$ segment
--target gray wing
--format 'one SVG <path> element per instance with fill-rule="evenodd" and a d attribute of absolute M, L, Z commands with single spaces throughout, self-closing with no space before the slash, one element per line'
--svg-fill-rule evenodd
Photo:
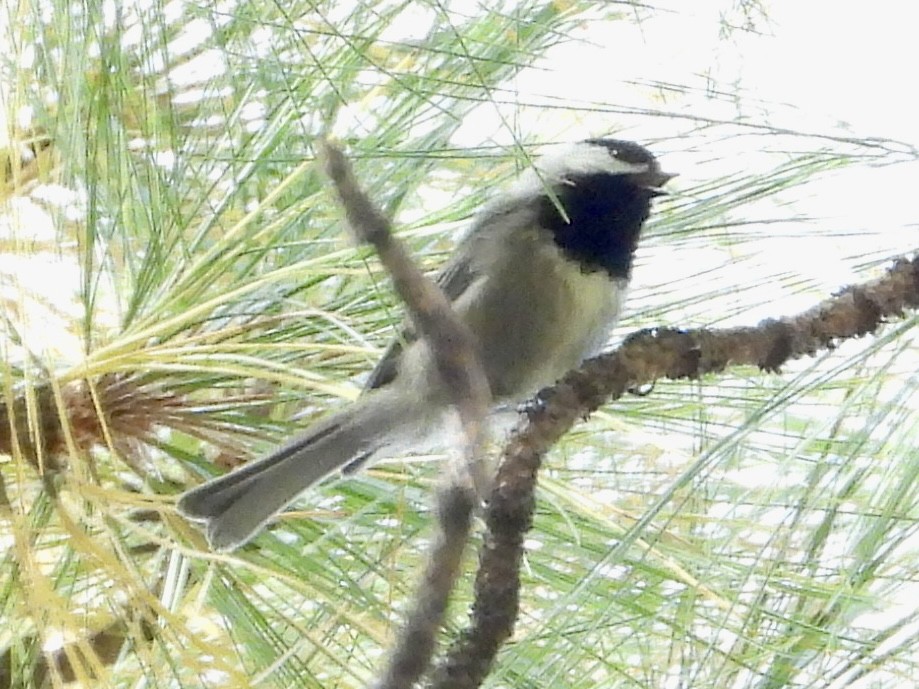
<path fill-rule="evenodd" d="M 476 233 L 473 232 L 456 247 L 454 254 L 454 258 L 448 262 L 437 276 L 435 281 L 451 302 L 455 302 L 476 279 L 477 273 L 470 259 L 471 255 L 470 249 Z M 382 357 L 371 373 L 364 387 L 364 391 L 380 388 L 390 383 L 396 376 L 404 347 L 418 338 L 410 322 L 406 319 L 397 337 L 390 343 Z"/>
<path fill-rule="evenodd" d="M 488 246 L 490 239 L 520 225 L 533 222 L 533 213 L 537 210 L 536 206 L 522 202 L 520 198 L 501 198 L 485 207 L 466 236 L 458 244 L 451 257 L 434 280 L 453 304 L 481 274 L 483 270 L 482 261 L 487 262 L 494 247 Z M 387 385 L 396 377 L 403 349 L 418 338 L 407 318 L 399 334 L 390 344 L 365 384 L 364 392 Z"/>

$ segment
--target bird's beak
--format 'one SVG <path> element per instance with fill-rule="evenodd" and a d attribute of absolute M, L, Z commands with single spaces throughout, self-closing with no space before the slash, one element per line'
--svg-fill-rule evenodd
<path fill-rule="evenodd" d="M 637 175 L 639 183 L 645 188 L 652 192 L 653 196 L 667 195 L 668 192 L 659 189 L 670 180 L 678 175 L 675 173 L 667 173 L 660 170 L 655 168 L 643 173 Z"/>

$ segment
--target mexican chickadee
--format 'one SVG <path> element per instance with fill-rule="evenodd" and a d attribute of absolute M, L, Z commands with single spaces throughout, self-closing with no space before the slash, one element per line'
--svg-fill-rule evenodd
<path fill-rule="evenodd" d="M 611 139 L 591 139 L 565 147 L 538 160 L 512 187 L 485 207 L 436 280 L 477 342 L 480 358 L 496 404 L 521 403 L 593 354 L 604 344 L 620 312 L 640 231 L 659 188 L 673 176 L 662 172 L 654 156 L 639 144 Z M 368 461 L 416 450 L 445 426 L 451 412 L 450 397 L 437 373 L 428 344 L 408 329 L 391 345 L 368 379 L 365 395 L 346 408 L 323 419 L 264 458 L 186 492 L 177 505 L 183 515 L 205 524 L 208 541 L 215 550 L 232 550 L 247 542 L 273 517 L 308 488 L 337 469 L 349 474 Z"/>

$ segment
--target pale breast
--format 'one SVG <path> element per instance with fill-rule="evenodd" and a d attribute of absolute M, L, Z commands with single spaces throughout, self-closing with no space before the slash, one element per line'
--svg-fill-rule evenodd
<path fill-rule="evenodd" d="M 533 232 L 510 237 L 516 243 L 512 250 L 496 251 L 493 255 L 503 257 L 484 267 L 482 277 L 465 292 L 455 304 L 456 309 L 476 337 L 493 394 L 497 400 L 522 400 L 555 381 L 585 358 L 597 352 L 605 342 L 618 314 L 625 291 L 625 280 L 612 280 L 604 271 L 583 272 L 578 264 L 563 257 L 552 241 Z"/>

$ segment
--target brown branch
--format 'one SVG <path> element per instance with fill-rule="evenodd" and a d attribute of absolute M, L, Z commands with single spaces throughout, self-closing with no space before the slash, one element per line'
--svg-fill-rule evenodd
<path fill-rule="evenodd" d="M 44 380 L 16 393 L 9 391 L 0 402 L 0 453 L 20 457 L 41 472 L 56 472 L 62 470 L 76 458 L 71 457 L 71 441 L 80 453 L 88 453 L 94 446 L 104 446 L 108 438 L 112 440 L 119 455 L 139 476 L 146 477 L 148 472 L 141 452 L 137 449 L 141 443 L 155 446 L 157 429 L 164 426 L 203 436 L 208 421 L 202 421 L 200 415 L 186 409 L 187 401 L 183 396 L 170 392 L 154 381 L 145 381 L 143 376 L 108 373 L 91 380 L 71 381 L 61 385 L 57 400 L 52 383 Z"/>
<path fill-rule="evenodd" d="M 154 616 L 143 606 L 144 614 L 138 614 L 138 608 L 124 608 L 118 618 L 103 629 L 90 634 L 84 639 L 71 642 L 53 651 L 42 651 L 30 664 L 31 676 L 27 684 L 36 687 L 51 685 L 49 676 L 56 676 L 66 683 L 74 682 L 85 672 L 92 674 L 92 668 L 97 664 L 101 667 L 111 666 L 118 660 L 126 643 L 132 644 L 136 653 L 139 646 L 154 641 L 157 627 L 150 621 Z M 14 686 L 23 686 L 24 679 L 21 675 L 22 668 L 17 665 L 24 659 L 16 657 L 16 652 L 12 646 L 0 653 L 0 689 L 7 689 Z M 28 650 L 20 651 L 26 659 L 43 640 L 39 634 L 19 641 L 15 648 Z M 74 660 L 82 666 L 79 671 L 74 665 Z M 92 654 L 92 659 L 87 659 L 87 654 Z"/>
<path fill-rule="evenodd" d="M 888 318 L 902 316 L 905 311 L 919 308 L 919 259 L 899 259 L 883 277 L 863 285 L 846 287 L 833 297 L 796 316 L 764 321 L 757 326 L 717 330 L 694 330 L 658 329 L 641 331 L 627 338 L 617 350 L 590 360 L 549 389 L 543 390 L 505 449 L 485 515 L 487 531 L 481 553 L 470 626 L 453 645 L 434 675 L 433 686 L 439 689 L 471 689 L 480 685 L 490 670 L 499 647 L 512 635 L 519 607 L 519 571 L 525 535 L 532 525 L 536 479 L 543 456 L 575 423 L 609 401 L 619 398 L 628 390 L 664 378 L 695 378 L 722 371 L 730 365 L 754 365 L 766 371 L 777 371 L 784 362 L 835 347 L 840 341 L 876 332 Z"/>
<path fill-rule="evenodd" d="M 450 391 L 464 430 L 468 467 L 473 473 L 472 480 L 452 484 L 438 495 L 439 538 L 431 551 L 421 587 L 381 679 L 374 685 L 380 689 L 410 688 L 429 667 L 452 588 L 459 574 L 462 554 L 469 532 L 476 494 L 472 486 L 481 485 L 481 477 L 476 477 L 483 438 L 483 424 L 491 403 L 489 386 L 478 357 L 474 339 L 468 329 L 456 316 L 444 293 L 416 267 L 401 243 L 392 236 L 389 223 L 359 186 L 346 159 L 340 150 L 328 142 L 322 142 L 328 175 L 333 181 L 351 227 L 358 240 L 372 244 L 392 279 L 397 292 L 406 305 L 418 332 L 427 340 L 445 388 Z"/>
<path fill-rule="evenodd" d="M 52 161 L 52 139 L 40 129 L 22 132 L 14 132 L 8 144 L 0 149 L 0 198 L 15 194 L 22 194 L 27 191 L 31 183 L 38 179 L 43 173 L 47 173 Z"/>
<path fill-rule="evenodd" d="M 376 689 L 391 688 L 410 689 L 430 666 L 435 647 L 436 637 L 442 625 L 451 591 L 459 575 L 462 556 L 469 533 L 475 493 L 453 483 L 438 495 L 438 517 L 440 532 L 437 541 L 431 549 L 423 578 L 413 608 L 409 614 L 382 678 L 373 685 Z"/>
<path fill-rule="evenodd" d="M 459 411 L 465 434 L 475 447 L 482 431 L 482 424 L 491 404 L 490 390 L 483 370 L 479 362 L 474 339 L 467 327 L 456 317 L 447 298 L 440 289 L 415 266 L 402 244 L 392 236 L 388 222 L 359 187 L 342 152 L 326 141 L 322 147 L 327 160 L 327 172 L 334 182 L 351 227 L 359 241 L 372 244 L 392 279 L 398 295 L 405 303 L 418 332 L 429 342 L 440 375 L 446 388 L 452 392 L 453 402 Z"/>

